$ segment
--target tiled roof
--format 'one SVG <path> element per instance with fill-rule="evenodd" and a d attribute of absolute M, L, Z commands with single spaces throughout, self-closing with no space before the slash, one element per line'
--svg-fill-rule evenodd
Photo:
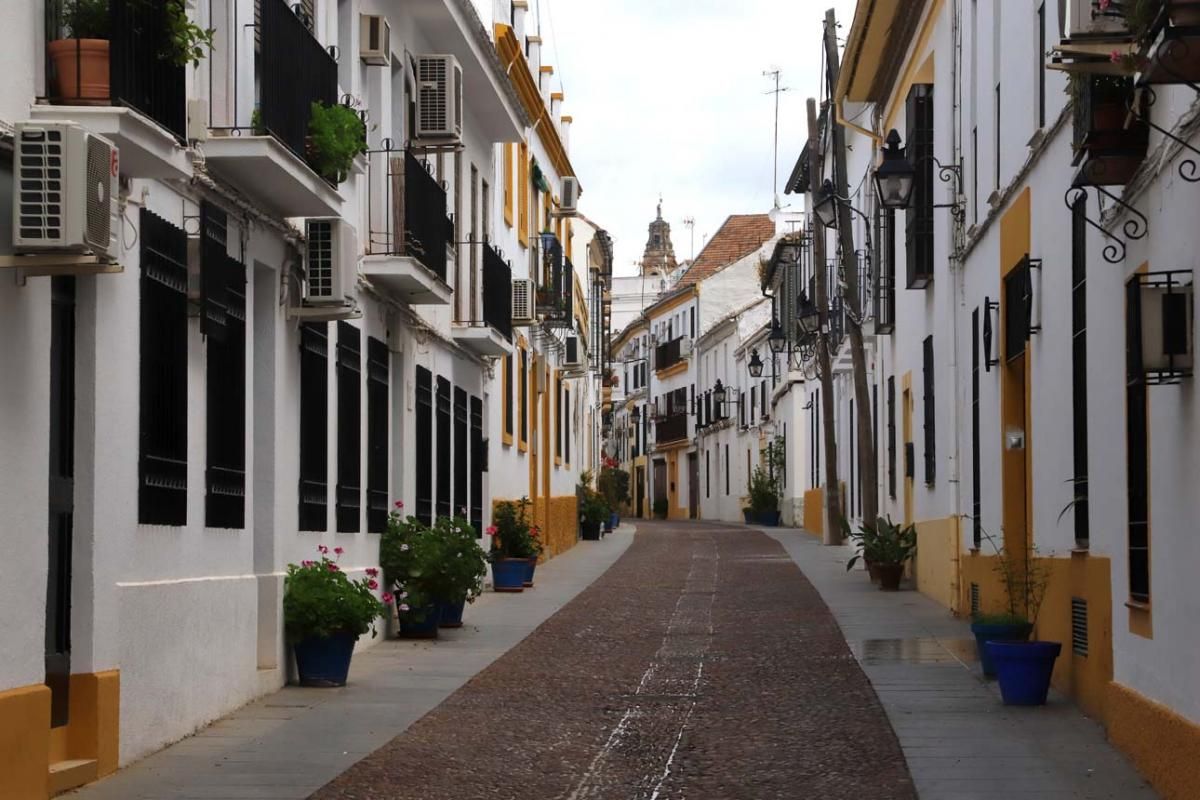
<path fill-rule="evenodd" d="M 707 243 L 678 283 L 678 287 L 691 286 L 756 250 L 775 234 L 775 224 L 767 214 L 730 215 L 718 231 Z"/>

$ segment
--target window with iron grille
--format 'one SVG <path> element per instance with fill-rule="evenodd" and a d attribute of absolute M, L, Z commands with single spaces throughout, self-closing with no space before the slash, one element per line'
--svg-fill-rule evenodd
<path fill-rule="evenodd" d="M 245 267 L 226 253 L 226 219 L 224 213 L 207 202 L 201 206 L 201 267 L 202 299 L 201 329 L 206 335 L 206 476 L 205 525 L 214 528 L 240 529 L 245 527 L 245 484 L 246 324 Z"/>
<path fill-rule="evenodd" d="M 432 373 L 423 366 L 416 366 L 416 412 L 415 416 L 416 448 L 416 518 L 426 525 L 431 525 L 433 520 L 433 488 L 434 466 L 433 431 L 433 386 Z"/>
<path fill-rule="evenodd" d="M 934 276 L 934 121 L 933 84 L 914 84 L 910 90 L 906 102 L 906 117 L 908 124 L 906 147 L 909 158 L 916 170 L 911 207 L 906 212 L 906 251 L 907 285 L 910 289 L 925 288 Z"/>
<path fill-rule="evenodd" d="M 1126 285 L 1126 369 L 1127 373 L 1126 396 L 1127 430 L 1127 509 L 1128 519 L 1127 550 L 1130 598 L 1136 602 L 1149 602 L 1151 594 L 1149 562 L 1149 513 L 1148 408 L 1147 387 L 1142 359 L 1141 312 L 1141 297 L 1139 280 L 1136 275 Z"/>
<path fill-rule="evenodd" d="M 140 524 L 186 525 L 187 475 L 187 282 L 187 239 L 184 231 L 143 208 L 140 214 L 140 349 L 139 372 L 140 395 L 139 418 L 139 520 Z"/>
<path fill-rule="evenodd" d="M 389 352 L 385 342 L 369 336 L 367 345 L 367 531 L 373 533 L 385 532 L 389 510 L 388 481 L 388 464 L 389 418 L 388 409 L 389 381 Z"/>
<path fill-rule="evenodd" d="M 1086 598 L 1072 597 L 1071 602 L 1072 640 L 1072 650 L 1074 654 L 1086 658 L 1089 652 L 1088 609 L 1088 604 Z"/>
<path fill-rule="evenodd" d="M 707 498 L 711 497 L 711 452 L 707 450 L 705 452 L 705 497 Z"/>
<path fill-rule="evenodd" d="M 725 493 L 727 497 L 730 492 L 730 473 L 729 445 L 725 444 Z"/>
<path fill-rule="evenodd" d="M 470 520 L 479 538 L 484 535 L 483 524 L 483 476 L 487 466 L 487 443 L 483 436 L 483 405 L 480 397 L 470 396 L 471 457 Z"/>
<path fill-rule="evenodd" d="M 561 377 L 556 375 L 555 378 L 555 385 L 556 389 L 555 396 L 555 457 L 561 460 L 563 452 L 563 383 Z"/>
<path fill-rule="evenodd" d="M 981 547 L 982 532 L 981 519 L 981 464 L 980 367 L 981 363 L 980 352 L 980 310 L 977 306 L 972 313 L 972 366 L 971 389 L 972 461 L 972 536 L 973 546 L 976 550 Z"/>
<path fill-rule="evenodd" d="M 528 353 L 521 348 L 519 360 L 520 402 L 520 407 L 519 411 L 520 417 L 519 423 L 520 427 L 520 441 L 524 443 L 528 442 L 528 431 L 529 415 L 528 410 L 530 405 L 529 388 Z"/>
<path fill-rule="evenodd" d="M 1087 365 L 1086 240 L 1086 198 L 1082 193 L 1072 207 L 1072 369 L 1073 431 L 1073 512 L 1076 547 L 1087 547 L 1090 539 L 1088 496 L 1088 420 Z"/>
<path fill-rule="evenodd" d="M 881 207 L 875 213 L 875 288 L 873 299 L 875 305 L 874 314 L 877 332 L 881 334 L 891 333 L 894 329 L 895 315 L 895 279 L 896 237 L 895 211 Z"/>
<path fill-rule="evenodd" d="M 337 324 L 337 380 L 338 400 L 337 423 L 337 448 L 336 531 L 341 532 L 359 532 L 361 523 L 361 394 L 362 380 L 361 357 L 361 333 L 358 328 L 344 321 Z"/>
<path fill-rule="evenodd" d="M 897 464 L 896 429 L 896 393 L 894 376 L 889 376 L 887 382 L 887 397 L 886 401 L 887 425 L 887 470 L 888 492 L 890 498 L 895 500 L 897 496 L 896 468 Z"/>
<path fill-rule="evenodd" d="M 450 381 L 439 375 L 436 382 L 436 443 L 438 454 L 436 461 L 436 479 L 437 483 L 436 512 L 437 517 L 451 517 L 451 390 Z"/>
<path fill-rule="evenodd" d="M 305 531 L 323 531 L 327 529 L 328 479 L 327 451 L 328 397 L 328 335 L 326 323 L 306 323 L 301 325 L 300 404 L 299 448 L 300 452 L 299 529 Z"/>
<path fill-rule="evenodd" d="M 455 516 L 461 513 L 464 518 L 468 511 L 469 502 L 468 498 L 469 466 L 468 454 L 469 450 L 468 433 L 469 429 L 467 393 L 461 387 L 455 387 L 453 393 L 453 426 L 454 478 L 453 497 Z M 444 453 L 446 449 L 443 443 L 442 448 Z"/>
<path fill-rule="evenodd" d="M 563 423 L 565 431 L 565 463 L 569 465 L 571 462 L 571 412 L 570 391 L 568 386 L 564 390 L 564 401 L 565 415 L 563 418 Z"/>
<path fill-rule="evenodd" d="M 1029 259 L 1026 257 L 1005 276 L 1004 315 L 1005 322 L 1004 326 L 1005 356 L 1009 363 L 1024 355 L 1031 328 L 1032 300 L 1032 279 Z"/>
<path fill-rule="evenodd" d="M 934 391 L 935 386 L 933 338 L 931 334 L 923 342 L 923 358 L 924 456 L 924 480 L 927 485 L 933 485 L 935 481 L 936 463 L 936 434 L 935 430 L 936 410 Z"/>

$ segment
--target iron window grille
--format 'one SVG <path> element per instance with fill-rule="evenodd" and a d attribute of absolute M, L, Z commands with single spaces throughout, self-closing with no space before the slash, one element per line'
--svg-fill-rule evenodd
<path fill-rule="evenodd" d="M 416 412 L 415 416 L 416 444 L 416 516 L 424 525 L 431 525 L 433 520 L 433 488 L 434 466 L 433 435 L 433 393 L 432 372 L 423 366 L 416 366 Z"/>
<path fill-rule="evenodd" d="M 468 494 L 470 467 L 468 455 L 470 447 L 468 397 L 465 390 L 456 386 L 453 391 L 453 415 L 454 489 L 453 500 L 456 505 L 455 516 L 467 517 L 469 513 L 470 499 Z"/>
<path fill-rule="evenodd" d="M 298 525 L 302 531 L 327 531 L 328 483 L 328 447 L 327 436 L 328 414 L 328 328 L 327 323 L 306 323 L 301 325 L 300 402 L 300 429 L 299 433 L 300 469 Z"/>
<path fill-rule="evenodd" d="M 361 513 L 361 398 L 362 378 L 361 355 L 361 331 L 343 320 L 337 324 L 337 450 L 336 531 L 343 532 L 359 532 Z"/>
<path fill-rule="evenodd" d="M 478 396 L 470 396 L 471 474 L 470 501 L 470 522 L 479 537 L 484 535 L 483 524 L 483 477 L 488 468 L 487 453 L 487 441 L 483 436 L 483 402 Z"/>
<path fill-rule="evenodd" d="M 924 441 L 923 445 L 924 467 L 924 482 L 930 486 L 934 484 L 936 476 L 936 404 L 935 400 L 934 349 L 933 336 L 926 336 L 923 345 L 923 369 Z"/>
<path fill-rule="evenodd" d="M 367 372 L 366 376 L 367 408 L 367 532 L 381 533 L 386 530 L 389 511 L 388 477 L 389 427 L 388 401 L 390 378 L 390 356 L 386 343 L 373 337 L 367 339 Z"/>
<path fill-rule="evenodd" d="M 438 451 L 435 459 L 437 492 L 436 497 L 436 517 L 450 518 L 452 512 L 451 495 L 451 460 L 452 456 L 451 441 L 451 384 L 446 378 L 438 375 L 436 383 L 435 409 L 436 417 L 436 446 Z"/>
<path fill-rule="evenodd" d="M 910 160 L 916 166 L 911 207 L 906 211 L 906 253 L 907 287 L 911 289 L 923 289 L 932 281 L 934 273 L 934 117 L 933 84 L 916 84 L 911 88 L 906 101 L 906 117 L 908 124 L 906 143 Z"/>

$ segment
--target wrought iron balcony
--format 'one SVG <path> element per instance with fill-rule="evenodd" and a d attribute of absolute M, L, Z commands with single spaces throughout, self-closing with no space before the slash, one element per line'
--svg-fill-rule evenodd
<path fill-rule="evenodd" d="M 510 342 L 512 338 L 512 275 L 510 267 L 490 244 L 484 244 L 483 249 L 482 284 L 482 311 L 483 321 Z"/>
<path fill-rule="evenodd" d="M 289 6 L 285 0 L 259 0 L 261 6 L 259 76 L 259 105 L 262 129 L 277 139 L 298 156 L 307 159 L 306 148 L 312 104 L 332 105 L 337 102 L 337 64 L 332 56 L 313 35 L 308 26 Z"/>
<path fill-rule="evenodd" d="M 570 327 L 573 323 L 573 299 L 574 269 L 569 259 L 564 258 L 562 245 L 555 234 L 548 232 L 540 234 L 538 245 L 541 271 L 536 292 L 537 311 L 547 325 L 554 327 Z"/>
<path fill-rule="evenodd" d="M 455 226 L 447 215 L 447 192 L 411 150 L 397 151 L 385 150 L 371 153 L 368 170 L 372 189 L 369 214 L 372 221 L 367 255 L 382 255 L 412 258 L 444 283 L 447 275 L 447 250 Z M 382 205 L 377 201 L 381 193 Z"/>
<path fill-rule="evenodd" d="M 654 368 L 657 370 L 665 370 L 684 360 L 684 356 L 682 352 L 682 345 L 683 337 L 677 337 L 676 339 L 657 346 L 655 349 L 655 355 Z"/>
<path fill-rule="evenodd" d="M 1132 79 L 1127 77 L 1079 74 L 1071 76 L 1071 87 L 1074 104 L 1074 146 L 1076 155 L 1073 163 L 1080 168 L 1073 184 L 1077 186 L 1098 186 L 1125 185 L 1145 158 L 1148 147 L 1148 127 L 1138 116 L 1128 113 L 1134 100 Z"/>
<path fill-rule="evenodd" d="M 655 430 L 656 444 L 661 445 L 688 439 L 688 421 L 689 415 L 685 412 L 678 412 L 658 419 L 655 424 Z"/>

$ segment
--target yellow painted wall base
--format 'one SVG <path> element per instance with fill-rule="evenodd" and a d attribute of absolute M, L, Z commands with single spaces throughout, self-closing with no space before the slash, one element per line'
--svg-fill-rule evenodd
<path fill-rule="evenodd" d="M 805 490 L 803 502 L 803 527 L 805 531 L 819 537 L 823 535 L 824 490 L 820 488 Z"/>
<path fill-rule="evenodd" d="M 538 498 L 532 501 L 526 513 L 531 526 L 536 524 L 541 530 L 541 539 L 544 546 L 544 550 L 541 561 L 545 561 L 568 550 L 576 544 L 578 527 L 578 505 L 576 497 L 572 495 L 548 498 Z M 498 503 L 504 500 L 493 500 L 493 510 Z"/>
<path fill-rule="evenodd" d="M 1135 765 L 1165 800 L 1192 800 L 1200 796 L 1200 727 L 1169 709 L 1116 682 L 1109 682 L 1105 705 L 1108 717 L 1108 734 L 1114 744 L 1131 757 Z"/>
<path fill-rule="evenodd" d="M 918 590 L 945 607 L 957 613 L 959 606 L 959 522 L 957 516 L 916 523 L 917 535 L 917 553 L 913 563 L 913 572 Z"/>
<path fill-rule="evenodd" d="M 16 800 L 42 800 L 48 793 L 49 741 L 51 693 L 45 685 L 35 685 L 0 692 L 0 797 Z"/>

